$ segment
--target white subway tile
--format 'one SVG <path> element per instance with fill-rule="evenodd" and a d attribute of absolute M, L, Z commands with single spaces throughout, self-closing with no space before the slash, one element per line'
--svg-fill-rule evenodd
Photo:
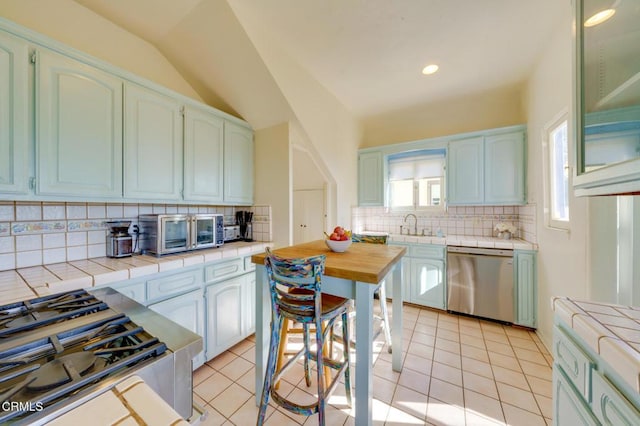
<path fill-rule="evenodd" d="M 15 253 L 8 253 L 6 254 L 0 254 L 0 271 L 7 270 L 11 270 L 16 268 Z"/>
<path fill-rule="evenodd" d="M 66 207 L 67 213 L 67 219 L 87 219 L 87 205 L 83 203 L 68 203 Z"/>
<path fill-rule="evenodd" d="M 168 214 L 174 214 L 178 213 L 178 207 L 174 205 L 170 206 L 168 205 L 166 206 L 165 207 L 165 212 Z"/>
<path fill-rule="evenodd" d="M 37 266 L 42 264 L 42 250 L 36 250 L 32 251 L 16 252 L 16 268 L 21 268 L 33 266 Z"/>
<path fill-rule="evenodd" d="M 153 212 L 153 206 L 150 204 L 141 204 L 138 206 L 139 214 L 139 215 L 146 214 L 152 214 Z"/>
<path fill-rule="evenodd" d="M 71 261 L 78 260 L 87 259 L 87 248 L 86 244 L 81 246 L 71 247 L 67 247 L 67 261 Z"/>
<path fill-rule="evenodd" d="M 43 234 L 42 239 L 43 237 L 43 249 L 48 249 L 52 248 L 65 247 L 66 241 L 66 233 L 52 233 L 50 234 Z"/>
<path fill-rule="evenodd" d="M 106 208 L 105 204 L 89 204 L 87 207 L 88 212 L 87 213 L 87 218 L 92 219 L 106 218 Z"/>
<path fill-rule="evenodd" d="M 44 249 L 42 252 L 43 254 L 43 264 L 49 264 L 65 262 L 66 260 L 66 249 L 63 247 L 61 248 Z"/>
<path fill-rule="evenodd" d="M 73 232 L 71 233 L 67 233 L 67 245 L 68 247 L 85 245 L 86 247 L 87 241 L 87 232 Z"/>
<path fill-rule="evenodd" d="M 15 244 L 17 252 L 23 252 L 37 250 L 42 250 L 42 235 L 36 234 L 38 235 L 20 235 L 15 237 L 16 239 Z"/>
<path fill-rule="evenodd" d="M 101 231 L 90 231 L 88 232 L 87 243 L 90 244 L 105 244 L 106 240 L 106 236 L 108 231 L 104 231 L 100 230 Z"/>
<path fill-rule="evenodd" d="M 138 204 L 125 204 L 123 210 L 123 217 L 132 219 L 133 218 L 137 218 L 139 214 Z"/>
<path fill-rule="evenodd" d="M 124 214 L 123 204 L 107 204 L 107 218 L 113 219 L 114 218 L 123 218 Z"/>
<path fill-rule="evenodd" d="M 0 253 L 12 253 L 16 250 L 15 249 L 14 237 L 8 236 L 6 237 L 0 237 Z"/>
<path fill-rule="evenodd" d="M 15 210 L 14 203 L 3 203 L 1 204 L 0 205 L 0 221 L 13 221 L 15 220 L 15 216 L 14 214 Z"/>
<path fill-rule="evenodd" d="M 42 220 L 42 207 L 41 203 L 27 203 L 23 204 L 16 204 L 16 221 L 35 221 Z"/>
<path fill-rule="evenodd" d="M 152 213 L 157 214 L 165 214 L 166 212 L 166 206 L 164 205 L 154 204 L 152 207 L 153 210 Z"/>
<path fill-rule="evenodd" d="M 65 206 L 61 203 L 57 204 L 51 203 L 43 203 L 42 210 L 43 220 L 65 220 Z"/>
<path fill-rule="evenodd" d="M 91 244 L 87 246 L 88 252 L 88 258 L 102 257 L 106 256 L 106 243 L 103 243 L 99 244 Z"/>

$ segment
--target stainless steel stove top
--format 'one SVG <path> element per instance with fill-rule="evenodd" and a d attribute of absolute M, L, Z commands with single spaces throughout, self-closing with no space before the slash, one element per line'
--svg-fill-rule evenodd
<path fill-rule="evenodd" d="M 191 360 L 202 348 L 201 338 L 111 289 L 99 289 L 92 294 L 82 290 L 58 294 L 0 307 L 0 421 L 30 424 L 48 421 L 89 399 L 111 388 L 114 383 L 133 374 L 141 376 L 150 386 L 185 418 L 191 415 L 192 396 L 191 381 Z M 163 341 L 166 336 L 170 344 Z"/>

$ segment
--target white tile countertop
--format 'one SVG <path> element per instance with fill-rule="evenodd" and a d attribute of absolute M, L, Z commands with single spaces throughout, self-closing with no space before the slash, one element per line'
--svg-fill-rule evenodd
<path fill-rule="evenodd" d="M 49 425 L 62 426 L 68 426 L 84 424 L 111 425 L 137 425 L 141 423 L 149 425 L 169 425 L 174 426 L 190 424 L 182 419 L 178 413 L 159 396 L 137 375 L 124 380 L 108 391 L 94 398 L 48 423 Z"/>
<path fill-rule="evenodd" d="M 49 294 L 84 288 L 100 286 L 116 282 L 221 259 L 241 256 L 263 251 L 271 243 L 261 242 L 234 242 L 222 246 L 218 248 L 206 249 L 159 257 L 148 255 L 137 255 L 117 259 L 104 257 L 24 268 L 6 271 L 0 271 L 0 305 L 3 305 Z"/>
<path fill-rule="evenodd" d="M 455 246 L 507 249 L 534 250 L 538 249 L 537 244 L 518 239 L 513 239 L 507 240 L 494 237 L 473 236 L 463 235 L 449 235 L 441 237 L 433 236 L 415 236 L 395 234 L 389 234 L 390 241 L 424 244 L 429 244 Z M 365 230 L 364 234 L 368 233 Z"/>
<path fill-rule="evenodd" d="M 578 301 L 563 297 L 553 297 L 552 302 L 552 308 L 557 316 L 561 319 L 597 353 L 636 391 L 640 393 L 640 308 L 636 307 L 609 304 L 587 301 Z"/>

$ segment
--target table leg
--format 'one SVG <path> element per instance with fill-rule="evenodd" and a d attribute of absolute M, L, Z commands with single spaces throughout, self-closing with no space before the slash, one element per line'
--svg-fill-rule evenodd
<path fill-rule="evenodd" d="M 355 290 L 356 328 L 355 332 L 356 342 L 355 399 L 355 417 L 357 425 L 372 425 L 372 420 L 373 376 L 372 372 L 373 358 L 373 323 L 371 319 L 373 318 L 373 297 L 376 286 L 366 283 L 356 281 Z"/>
<path fill-rule="evenodd" d="M 392 299 L 393 314 L 392 325 L 392 369 L 397 372 L 402 371 L 402 344 L 403 300 L 402 287 L 403 289 L 403 273 L 402 262 L 398 262 L 394 267 L 392 273 L 393 292 Z"/>
<path fill-rule="evenodd" d="M 256 326 L 255 337 L 256 341 L 255 346 L 255 391 L 256 406 L 260 405 L 262 390 L 267 362 L 268 352 L 270 340 L 270 332 L 271 312 L 269 288 L 266 275 L 266 268 L 262 265 L 256 265 L 256 293 L 255 302 Z"/>

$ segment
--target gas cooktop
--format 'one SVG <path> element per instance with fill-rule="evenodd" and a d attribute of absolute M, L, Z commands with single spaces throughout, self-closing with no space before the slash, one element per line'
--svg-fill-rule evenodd
<path fill-rule="evenodd" d="M 140 369 L 166 356 L 173 355 L 164 344 L 130 319 L 126 314 L 113 309 L 97 297 L 83 290 L 79 290 L 29 300 L 0 307 L 0 423 L 26 421 L 30 423 L 32 417 L 39 418 L 51 411 L 63 408 L 75 397 L 89 395 L 104 386 L 105 381 L 117 377 L 124 377 L 131 371 Z"/>

